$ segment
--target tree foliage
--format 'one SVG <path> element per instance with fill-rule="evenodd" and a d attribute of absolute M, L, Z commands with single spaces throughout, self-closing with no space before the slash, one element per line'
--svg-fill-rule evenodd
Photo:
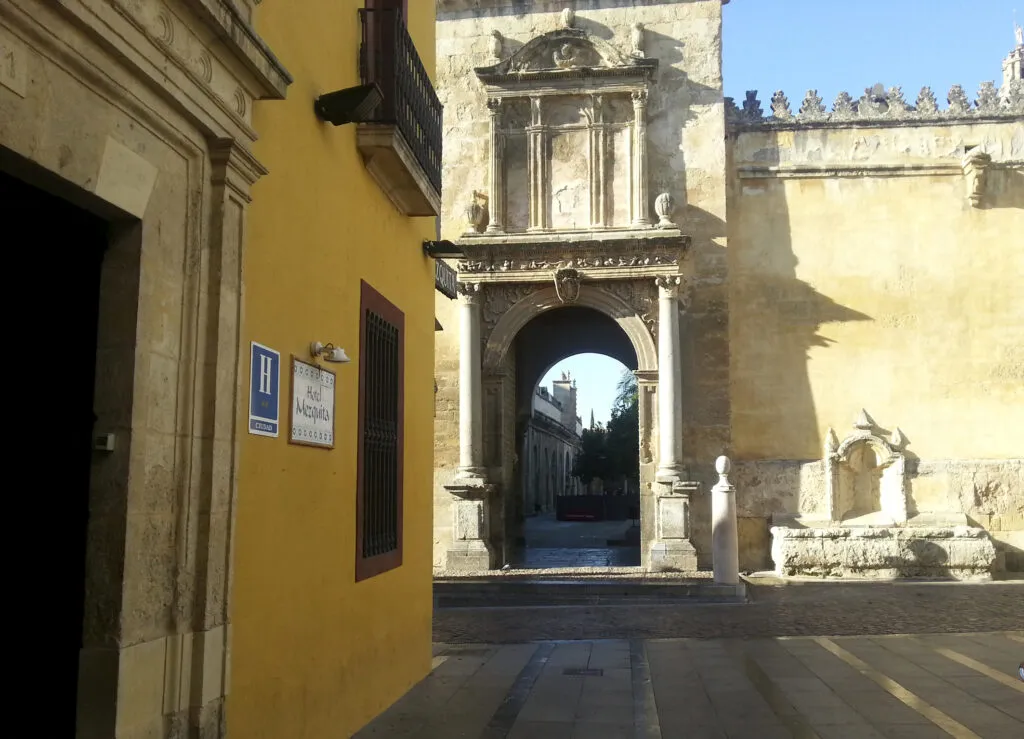
<path fill-rule="evenodd" d="M 572 474 L 586 484 L 594 479 L 611 480 L 623 477 L 634 480 L 639 478 L 639 437 L 638 388 L 635 375 L 626 369 L 621 377 L 617 387 L 617 394 L 607 428 L 600 427 L 583 430 L 581 450 L 575 461 Z"/>

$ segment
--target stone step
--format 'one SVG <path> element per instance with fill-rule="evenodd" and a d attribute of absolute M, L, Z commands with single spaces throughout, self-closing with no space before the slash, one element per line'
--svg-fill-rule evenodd
<path fill-rule="evenodd" d="M 706 579 L 662 581 L 634 581 L 551 579 L 500 579 L 454 578 L 434 581 L 434 608 L 513 607 L 561 606 L 574 605 L 662 605 L 694 603 L 746 603 L 746 589 L 743 583 L 737 586 L 720 585 Z"/>

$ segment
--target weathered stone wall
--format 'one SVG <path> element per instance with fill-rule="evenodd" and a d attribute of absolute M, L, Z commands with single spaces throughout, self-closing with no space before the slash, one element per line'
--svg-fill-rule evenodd
<path fill-rule="evenodd" d="M 690 2 L 623 2 L 619 0 L 593 0 L 575 4 L 576 26 L 628 53 L 633 23 L 644 23 L 644 53 L 660 62 L 647 104 L 650 200 L 659 193 L 668 191 L 679 205 L 674 219 L 692 239 L 691 256 L 682 269 L 692 281 L 692 305 L 682 321 L 684 456 L 692 471 L 713 480 L 713 460 L 729 443 L 728 356 L 725 238 L 725 126 L 721 74 L 721 0 L 697 0 Z M 438 91 L 445 108 L 445 134 L 442 238 L 458 239 L 466 229 L 465 211 L 476 191 L 487 191 L 489 120 L 485 92 L 472 69 L 495 63 L 493 30 L 501 33 L 501 59 L 535 37 L 559 27 L 563 2 L 535 2 L 526 12 L 522 3 L 508 0 L 438 0 Z M 442 487 L 454 474 L 457 463 L 458 376 L 458 319 L 455 305 L 439 297 L 437 315 L 445 330 L 437 336 L 438 411 L 435 486 L 435 566 L 443 566 L 446 544 L 450 539 L 450 495 Z M 698 549 L 710 539 L 706 521 L 709 514 L 706 489 L 694 503 Z M 509 438 L 509 455 L 515 440 Z"/>
<path fill-rule="evenodd" d="M 1016 235 L 1024 232 L 1024 122 L 968 119 L 941 122 L 853 122 L 801 126 L 757 125 L 732 137 L 728 220 L 732 420 L 732 437 L 740 515 L 748 518 L 745 568 L 765 565 L 756 556 L 767 536 L 767 517 L 780 512 L 817 513 L 823 506 L 824 472 L 820 460 L 827 428 L 834 427 L 842 433 L 863 406 L 890 432 L 898 425 L 906 437 L 910 509 L 926 513 L 960 513 L 989 530 L 1005 552 L 1006 565 L 1019 569 L 1024 542 L 1024 478 L 1021 459 L 1024 419 L 1024 295 L 1019 286 L 1024 260 Z M 969 200 L 971 181 L 963 169 L 964 152 L 978 146 L 991 157 L 977 206 Z"/>

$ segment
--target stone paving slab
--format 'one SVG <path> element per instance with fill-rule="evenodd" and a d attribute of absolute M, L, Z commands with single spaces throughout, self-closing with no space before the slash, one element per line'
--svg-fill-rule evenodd
<path fill-rule="evenodd" d="M 1024 736 L 1024 683 L 1016 674 L 1017 663 L 1024 660 L 1024 631 L 988 633 L 728 639 L 688 639 L 551 641 L 500 645 L 435 645 L 435 668 L 431 675 L 356 737 L 459 737 L 552 739 L 666 739 L 704 737 L 719 739 L 911 739 L 952 736 L 958 739 L 1019 739 Z"/>

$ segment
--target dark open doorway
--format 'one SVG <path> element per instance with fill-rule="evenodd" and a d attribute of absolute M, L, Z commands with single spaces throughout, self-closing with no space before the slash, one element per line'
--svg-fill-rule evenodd
<path fill-rule="evenodd" d="M 42 474 L 49 483 L 34 492 L 35 519 L 45 531 L 46 551 L 23 560 L 33 571 L 26 574 L 46 591 L 47 639 L 54 647 L 53 662 L 47 665 L 47 682 L 54 709 L 45 721 L 48 736 L 71 736 L 75 735 L 79 656 L 82 645 L 85 594 L 86 546 L 94 417 L 93 408 L 101 263 L 108 243 L 108 224 L 102 219 L 4 172 L 0 172 L 0 190 L 6 245 L 20 267 L 9 285 L 23 280 L 23 287 L 11 289 L 18 296 L 13 320 L 25 325 L 27 335 L 53 346 L 42 355 L 51 357 L 53 375 L 37 378 L 48 385 L 61 414 L 45 434 L 50 469 Z"/>

